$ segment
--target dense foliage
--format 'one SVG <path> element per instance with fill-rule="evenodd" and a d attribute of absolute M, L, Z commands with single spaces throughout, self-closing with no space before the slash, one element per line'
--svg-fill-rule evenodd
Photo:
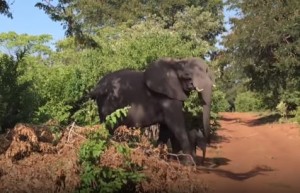
<path fill-rule="evenodd" d="M 258 94 L 248 91 L 246 92 L 244 92 L 237 94 L 237 96 L 235 100 L 235 105 L 236 111 L 241 112 L 256 112 L 260 111 L 264 109 L 264 105 L 262 100 L 260 96 Z"/>
<path fill-rule="evenodd" d="M 300 125 L 300 108 L 298 105 L 295 116 L 295 121 L 299 123 Z"/>
<path fill-rule="evenodd" d="M 297 101 L 289 101 L 286 99 L 293 98 L 299 101 L 299 94 L 296 93 L 300 90 L 300 35 L 300 21 L 299 12 L 300 2 L 297 0 L 284 1 L 260 0 L 247 1 L 243 0 L 227 0 L 229 6 L 237 11 L 238 16 L 231 19 L 232 27 L 232 32 L 227 35 L 224 39 L 225 53 L 227 60 L 225 67 L 231 67 L 233 71 L 238 70 L 243 73 L 245 78 L 238 80 L 244 82 L 247 87 L 253 91 L 262 93 L 264 97 L 264 101 L 268 107 L 274 109 L 281 100 L 294 108 L 300 105 Z M 289 95 L 289 97 L 284 96 Z"/>
<path fill-rule="evenodd" d="M 0 14 L 6 15 L 8 17 L 12 18 L 12 13 L 10 11 L 9 2 L 5 0 L 0 0 Z"/>
<path fill-rule="evenodd" d="M 98 122 L 96 107 L 93 101 L 88 100 L 87 94 L 102 76 L 110 72 L 123 68 L 129 68 L 143 70 L 147 64 L 160 57 L 188 57 L 192 56 L 209 57 L 214 60 L 208 63 L 215 73 L 217 85 L 214 96 L 218 99 L 213 102 L 213 118 L 216 112 L 228 110 L 228 102 L 237 104 L 237 110 L 245 111 L 243 104 L 254 103 L 249 110 L 274 109 L 281 101 L 287 106 L 287 110 L 296 114 L 296 109 L 300 106 L 299 53 L 299 20 L 297 9 L 299 2 L 295 0 L 288 1 L 265 1 L 257 0 L 249 2 L 231 0 L 227 2 L 229 6 L 237 11 L 241 15 L 231 19 L 232 28 L 223 41 L 224 49 L 220 51 L 216 48 L 217 36 L 224 32 L 222 11 L 223 7 L 222 1 L 218 0 L 205 1 L 201 0 L 193 1 L 188 0 L 148 1 L 135 0 L 121 1 L 105 1 L 85 0 L 53 1 L 40 1 L 35 6 L 43 10 L 54 20 L 65 26 L 67 38 L 57 42 L 55 51 L 48 46 L 51 40 L 51 36 L 47 35 L 34 36 L 26 34 L 18 34 L 11 32 L 0 34 L 1 62 L 0 124 L 3 129 L 21 121 L 40 123 L 50 120 L 54 120 L 65 124 L 75 120 L 78 124 L 92 124 Z M 189 110 L 192 114 L 201 110 L 197 104 L 197 98 L 192 95 Z M 263 105 L 247 97 L 249 88 L 254 95 L 255 100 L 262 101 Z M 130 12 L 124 10 L 136 10 Z"/>
<path fill-rule="evenodd" d="M 79 153 L 79 161 L 82 166 L 81 177 L 81 184 L 79 188 L 78 187 L 78 192 L 90 192 L 111 193 L 124 191 L 127 192 L 135 192 L 135 185 L 143 179 L 143 174 L 139 173 L 140 167 L 136 164 L 132 163 L 130 158 L 131 150 L 126 144 L 118 143 L 112 143 L 109 137 L 108 131 L 104 125 L 112 125 L 116 124 L 116 120 L 123 116 L 127 116 L 127 108 L 122 108 L 124 109 L 119 109 L 107 117 L 106 121 L 103 126 L 92 132 L 88 134 L 88 139 L 81 147 Z M 101 156 L 111 156 L 114 154 L 103 155 L 104 152 L 108 150 L 108 148 L 113 148 L 122 156 L 121 160 L 123 161 L 120 166 L 109 167 L 105 165 L 101 165 L 100 161 Z M 111 160 L 114 158 L 109 158 L 107 159 Z"/>
<path fill-rule="evenodd" d="M 290 114 L 295 115 L 294 120 L 300 122 L 300 33 L 299 0 L 255 0 L 251 1 L 241 0 L 227 0 L 227 5 L 238 13 L 237 17 L 231 19 L 232 29 L 223 39 L 224 49 L 220 50 L 216 46 L 218 36 L 224 32 L 223 19 L 223 0 L 128 0 L 124 1 L 112 0 L 56 0 L 44 0 L 36 2 L 36 7 L 43 10 L 52 20 L 62 24 L 66 33 L 66 38 L 55 43 L 55 51 L 49 45 L 52 39 L 50 35 L 35 36 L 10 32 L 0 34 L 0 133 L 19 122 L 40 123 L 52 121 L 62 124 L 67 124 L 74 121 L 80 125 L 94 124 L 99 122 L 97 108 L 94 101 L 89 100 L 87 94 L 105 74 L 124 68 L 143 70 L 151 62 L 162 57 L 170 57 L 179 58 L 195 56 L 209 59 L 208 64 L 215 74 L 217 87 L 214 88 L 212 105 L 213 131 L 218 127 L 218 112 L 227 111 L 234 102 L 237 111 L 257 111 L 276 108 L 285 117 Z M 138 182 L 143 178 L 138 172 L 139 168 L 129 161 L 130 149 L 125 145 L 112 144 L 106 129 L 100 128 L 95 132 L 91 133 L 79 152 L 80 162 L 82 167 L 80 192 L 120 192 L 124 187 Z M 200 122 L 201 106 L 197 93 L 192 93 L 184 106 L 188 127 L 198 127 Z M 111 168 L 99 165 L 99 157 L 112 145 L 122 156 L 123 161 L 121 167 Z M 105 127 L 115 124 L 116 120 L 126 114 L 126 108 L 108 117 Z M 9 1 L 0 0 L 0 14 L 12 17 Z"/>
<path fill-rule="evenodd" d="M 30 81 L 22 80 L 20 78 L 25 72 L 18 67 L 23 64 L 24 55 L 20 55 L 15 61 L 12 56 L 5 55 L 0 55 L 0 108 L 0 131 L 5 128 L 14 126 L 15 122 L 25 121 L 29 121 L 33 114 L 36 106 L 35 102 L 34 93 L 31 88 L 32 84 Z"/>
<path fill-rule="evenodd" d="M 217 35 L 223 31 L 222 8 L 222 2 L 218 0 L 214 1 L 184 1 L 168 3 L 157 1 L 147 1 L 147 11 L 142 11 L 143 17 L 125 15 L 112 17 L 113 23 L 106 18 L 119 7 L 127 9 L 123 6 L 137 6 L 131 2 L 143 3 L 144 1 L 119 1 L 115 4 L 111 1 L 103 1 L 108 7 L 101 7 L 106 11 L 101 12 L 101 17 L 91 9 L 96 1 L 86 1 L 85 7 L 80 1 L 73 0 L 71 1 L 57 1 L 58 5 L 52 5 L 53 1 L 43 1 L 35 6 L 41 8 L 55 21 L 59 21 L 66 25 L 68 37 L 56 43 L 54 51 L 48 46 L 51 40 L 51 36 L 47 35 L 34 36 L 26 34 L 18 34 L 11 32 L 0 34 L 0 45 L 5 54 L 1 55 L 2 66 L 10 66 L 9 62 L 19 64 L 14 69 L 20 73 L 14 75 L 18 85 L 26 84 L 26 92 L 18 88 L 18 92 L 13 100 L 18 100 L 20 104 L 14 103 L 13 109 L 24 108 L 20 105 L 31 107 L 31 112 L 20 110 L 26 117 L 13 120 L 9 126 L 21 121 L 40 123 L 51 120 L 64 124 L 74 121 L 78 124 L 93 124 L 98 122 L 96 103 L 88 99 L 87 94 L 102 76 L 110 72 L 123 68 L 130 68 L 142 71 L 150 62 L 162 57 L 173 57 L 177 58 L 194 56 L 203 57 L 208 56 L 216 50 L 215 44 Z M 8 99 L 12 100 L 11 95 L 5 94 L 7 98 L 1 97 L 1 125 L 5 128 L 3 121 L 7 115 L 16 118 L 13 113 L 7 110 Z M 89 38 L 99 46 L 87 46 L 87 42 L 79 42 L 76 32 Z M 69 22 L 91 21 L 95 18 L 94 22 L 86 22 L 80 23 L 78 31 L 70 29 Z M 24 56 L 20 64 L 17 55 L 22 52 Z M 5 83 L 7 88 L 13 87 L 13 81 Z M 156 5 L 164 7 L 161 11 L 155 9 Z M 107 9 L 113 5 L 116 9 Z M 7 73 L 6 77 L 13 76 Z M 87 23 L 94 26 L 86 26 Z M 79 10 L 76 12 L 70 10 Z"/>
<path fill-rule="evenodd" d="M 189 38 L 190 35 L 197 36 L 201 35 L 201 38 L 207 40 L 212 45 L 215 43 L 217 35 L 223 31 L 223 15 L 222 10 L 223 4 L 221 0 L 212 0 L 208 1 L 198 0 L 170 0 L 164 1 L 152 0 L 148 1 L 140 0 L 112 1 L 82 0 L 60 0 L 56 2 L 50 0 L 39 2 L 35 6 L 45 11 L 45 13 L 49 15 L 52 20 L 60 22 L 66 30 L 66 35 L 69 36 L 75 37 L 76 42 L 87 47 L 95 47 L 99 46 L 90 35 L 95 33 L 104 26 L 118 26 L 119 24 L 126 23 L 128 27 L 130 27 L 142 21 L 146 21 L 150 18 L 155 18 L 163 22 L 163 28 L 173 30 L 178 30 L 178 26 L 182 30 L 188 29 L 190 33 L 184 38 Z M 210 22 L 212 25 L 205 25 L 206 22 Z"/>

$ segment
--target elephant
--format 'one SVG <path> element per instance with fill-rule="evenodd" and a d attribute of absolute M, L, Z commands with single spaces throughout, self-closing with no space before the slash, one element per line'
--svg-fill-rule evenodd
<path fill-rule="evenodd" d="M 202 158 L 201 163 L 203 166 L 205 160 L 207 143 L 204 136 L 203 132 L 203 128 L 199 128 L 203 125 L 203 120 L 198 118 L 195 119 L 190 113 L 186 112 L 185 113 L 186 117 L 190 122 L 186 124 L 187 128 L 186 129 L 190 142 L 192 149 L 193 154 L 196 155 L 196 147 L 198 146 L 202 151 Z M 174 136 L 169 130 L 164 129 L 159 131 L 159 138 L 158 145 L 161 144 L 168 144 L 169 139 L 171 144 L 172 149 L 172 153 L 177 154 L 182 150 L 178 141 Z"/>
<path fill-rule="evenodd" d="M 89 93 L 89 97 L 97 103 L 100 122 L 104 122 L 106 116 L 118 109 L 130 106 L 126 117 L 119 121 L 110 131 L 111 132 L 120 125 L 125 125 L 129 127 L 147 127 L 156 124 L 160 124 L 160 130 L 169 130 L 175 137 L 183 153 L 194 156 L 193 150 L 185 127 L 185 121 L 183 111 L 183 103 L 188 97 L 191 91 L 197 90 L 202 100 L 203 110 L 203 126 L 205 139 L 208 143 L 210 140 L 210 114 L 213 82 L 210 71 L 207 64 L 202 59 L 195 57 L 190 58 L 180 59 L 164 58 L 158 59 L 148 65 L 144 71 L 138 71 L 130 69 L 124 69 L 113 72 L 106 75 L 101 78 L 93 90 Z"/>

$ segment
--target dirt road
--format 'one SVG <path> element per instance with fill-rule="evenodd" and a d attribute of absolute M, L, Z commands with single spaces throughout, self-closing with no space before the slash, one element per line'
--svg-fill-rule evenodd
<path fill-rule="evenodd" d="M 206 167 L 200 170 L 205 181 L 213 190 L 211 192 L 222 193 L 300 193 L 300 127 L 295 124 L 284 124 L 272 123 L 272 117 L 266 118 L 259 117 L 257 114 L 245 113 L 222 113 L 221 128 L 218 132 L 218 139 L 208 149 Z"/>

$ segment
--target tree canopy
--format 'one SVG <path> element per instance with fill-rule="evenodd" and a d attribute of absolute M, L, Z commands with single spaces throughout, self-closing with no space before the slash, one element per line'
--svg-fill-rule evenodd
<path fill-rule="evenodd" d="M 54 119 L 60 123 L 68 123 L 73 119 L 79 124 L 91 123 L 98 119 L 95 105 L 86 98 L 86 94 L 102 76 L 110 72 L 124 68 L 142 70 L 152 61 L 162 57 L 169 57 L 180 58 L 194 56 L 211 59 L 207 62 L 215 73 L 217 80 L 217 90 L 213 104 L 213 110 L 229 108 L 226 100 L 239 104 L 238 109 L 250 110 L 243 105 L 251 106 L 251 110 L 258 110 L 262 108 L 269 108 L 274 109 L 278 103 L 283 101 L 289 108 L 294 109 L 300 105 L 300 84 L 299 37 L 300 33 L 299 18 L 299 2 L 295 0 L 286 1 L 256 0 L 252 1 L 236 0 L 227 0 L 227 5 L 238 13 L 236 17 L 231 18 L 232 27 L 230 32 L 223 37 L 223 50 L 216 46 L 217 38 L 225 31 L 223 17 L 223 2 L 219 0 L 171 0 L 161 1 L 127 0 L 123 1 L 111 0 L 56 0 L 45 0 L 36 2 L 36 7 L 42 9 L 53 20 L 62 24 L 66 31 L 66 38 L 55 43 L 56 50 L 52 50 L 48 45 L 52 38 L 49 34 L 36 36 L 28 34 L 18 34 L 14 32 L 0 33 L 0 40 L 1 51 L 0 56 L 0 87 L 4 92 L 0 92 L 0 127 L 4 128 L 12 125 L 18 121 L 25 121 L 39 123 Z M 9 11 L 8 1 L 1 1 L 1 9 Z M 191 106 L 199 108 L 193 99 Z M 249 100 L 254 97 L 258 100 Z M 224 92 L 227 96 L 225 101 Z"/>
<path fill-rule="evenodd" d="M 10 11 L 9 2 L 4 0 L 0 0 L 0 14 L 2 14 L 10 18 L 12 18 L 12 15 Z"/>
<path fill-rule="evenodd" d="M 85 96 L 89 91 L 104 74 L 123 68 L 142 70 L 151 62 L 162 57 L 171 57 L 178 58 L 194 56 L 202 57 L 208 56 L 216 50 L 215 44 L 217 35 L 223 32 L 222 1 L 217 0 L 211 1 L 167 1 L 171 4 L 159 1 L 140 1 L 136 0 L 126 1 L 87 1 L 68 0 L 52 1 L 41 1 L 35 5 L 42 9 L 55 21 L 59 22 L 65 26 L 67 38 L 56 42 L 56 50 L 50 50 L 49 45 L 52 36 L 46 35 L 34 36 L 27 34 L 18 34 L 10 32 L 0 34 L 0 47 L 5 51 L 1 56 L 1 72 L 12 77 L 14 81 L 0 80 L 0 87 L 6 88 L 13 87 L 17 89 L 7 89 L 4 95 L 0 92 L 0 111 L 8 114 L 0 114 L 0 127 L 5 128 L 21 120 L 25 120 L 29 122 L 40 123 L 51 119 L 63 124 L 74 120 L 79 124 L 87 124 L 97 120 L 97 113 L 95 105 Z M 20 104 L 16 111 L 8 111 L 11 103 Z M 21 103 L 16 103 L 11 96 L 19 96 L 20 98 L 15 97 Z M 23 88 L 22 93 L 18 93 L 19 87 Z M 14 67 L 12 73 L 8 72 L 12 67 Z M 222 93 L 217 96 L 222 99 Z"/>
<path fill-rule="evenodd" d="M 231 9 L 235 9 L 238 13 L 237 17 L 231 19 L 232 27 L 232 32 L 224 38 L 223 42 L 226 49 L 226 57 L 230 64 L 229 66 L 234 66 L 235 69 L 240 69 L 246 77 L 247 86 L 252 90 L 264 93 L 272 108 L 288 93 L 297 93 L 300 89 L 300 17 L 299 13 L 300 2 L 297 0 L 281 0 L 277 1 L 267 0 L 256 0 L 252 1 L 238 0 L 228 0 L 227 2 Z"/>
<path fill-rule="evenodd" d="M 222 13 L 223 4 L 221 0 L 213 0 L 209 1 L 197 0 L 171 0 L 163 1 L 153 0 L 149 1 L 139 0 L 128 0 L 124 1 L 110 0 L 101 1 L 97 0 L 59 0 L 56 4 L 50 0 L 39 2 L 35 6 L 43 10 L 55 21 L 61 22 L 66 30 L 66 35 L 75 37 L 78 42 L 87 43 L 89 46 L 91 42 L 95 43 L 91 37 L 93 35 L 100 29 L 106 26 L 116 26 L 122 23 L 126 23 L 130 27 L 140 22 L 155 18 L 156 19 L 162 21 L 164 29 L 176 30 L 188 27 L 185 31 L 189 30 L 189 36 L 186 32 L 182 35 L 188 35 L 187 38 L 191 38 L 191 33 L 196 34 L 195 37 L 201 34 L 201 38 L 205 39 L 213 45 L 216 41 L 216 36 L 220 34 L 224 31 L 223 22 L 223 11 Z M 210 25 L 206 25 L 209 19 L 212 24 Z"/>

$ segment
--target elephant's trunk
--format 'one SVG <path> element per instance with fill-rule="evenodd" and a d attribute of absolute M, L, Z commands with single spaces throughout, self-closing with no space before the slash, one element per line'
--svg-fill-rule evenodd
<path fill-rule="evenodd" d="M 203 100 L 203 123 L 204 135 L 206 139 L 207 143 L 210 143 L 210 135 L 211 131 L 210 126 L 210 113 L 211 107 L 212 89 L 212 85 L 208 85 L 200 92 Z"/>
<path fill-rule="evenodd" d="M 210 135 L 211 131 L 210 126 L 210 112 L 211 106 L 210 104 L 207 104 L 203 105 L 203 122 L 204 134 L 206 138 L 208 144 L 209 142 L 210 144 Z"/>
<path fill-rule="evenodd" d="M 210 135 L 211 131 L 210 126 L 210 115 L 212 96 L 212 89 L 214 85 L 214 81 L 212 75 L 210 74 L 200 75 L 196 73 L 195 74 L 193 78 L 193 84 L 195 88 L 198 92 L 200 98 L 202 98 L 203 106 L 203 123 L 204 135 L 206 139 L 207 143 L 210 143 Z"/>

